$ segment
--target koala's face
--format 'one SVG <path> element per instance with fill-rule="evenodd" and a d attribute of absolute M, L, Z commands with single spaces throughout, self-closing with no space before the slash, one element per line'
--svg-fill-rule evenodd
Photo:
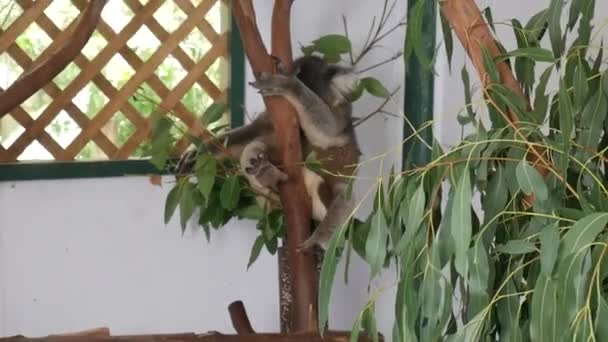
<path fill-rule="evenodd" d="M 328 72 L 331 76 L 330 78 L 332 86 L 343 96 L 347 96 L 351 95 L 358 85 L 359 80 L 356 74 L 352 68 L 342 66 L 338 65 L 328 65 Z"/>
<path fill-rule="evenodd" d="M 356 90 L 359 82 L 357 75 L 352 68 L 337 64 L 332 64 L 328 63 L 318 56 L 311 55 L 298 58 L 294 63 L 295 70 L 298 70 L 297 77 L 300 81 L 324 100 L 328 105 L 333 106 L 347 98 Z"/>

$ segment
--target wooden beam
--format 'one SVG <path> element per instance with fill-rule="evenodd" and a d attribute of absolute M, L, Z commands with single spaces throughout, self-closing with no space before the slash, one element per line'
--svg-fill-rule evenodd
<path fill-rule="evenodd" d="M 259 334 L 227 335 L 217 333 L 203 334 L 201 335 L 192 333 L 178 334 L 141 335 L 121 336 L 50 336 L 46 337 L 30 338 L 19 336 L 4 338 L 0 338 L 0 342 L 128 342 L 224 342 L 263 342 L 267 341 L 276 342 L 348 342 L 350 337 L 350 332 L 328 332 L 322 337 L 316 333 L 271 334 Z M 371 341 L 371 339 L 362 333 L 358 340 L 363 342 Z M 379 335 L 379 341 L 383 341 L 383 337 Z"/>

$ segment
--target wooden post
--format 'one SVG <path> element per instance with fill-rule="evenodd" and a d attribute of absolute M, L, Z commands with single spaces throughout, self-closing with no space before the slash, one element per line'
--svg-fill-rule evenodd
<path fill-rule="evenodd" d="M 287 101 L 280 97 L 265 97 L 264 101 L 270 114 L 280 147 L 281 161 L 290 180 L 280 185 L 279 190 L 288 228 L 288 254 L 292 283 L 293 313 L 291 318 L 294 332 L 315 331 L 317 326 L 317 286 L 314 256 L 307 253 L 298 253 L 296 248 L 310 236 L 311 204 L 304 185 L 301 168 L 302 155 L 300 143 L 300 134 L 296 111 Z M 233 13 L 241 34 L 245 52 L 255 75 L 264 72 L 276 72 L 276 66 L 263 43 L 257 26 L 254 8 L 251 0 L 232 0 Z M 288 71 L 292 68 L 292 55 L 289 24 L 292 0 L 275 0 L 272 21 L 272 52 L 283 64 Z"/>

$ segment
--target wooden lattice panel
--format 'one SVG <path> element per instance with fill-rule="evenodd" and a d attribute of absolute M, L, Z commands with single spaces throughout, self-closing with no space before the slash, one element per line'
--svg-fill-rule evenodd
<path fill-rule="evenodd" d="M 228 57 L 228 30 L 225 21 L 218 25 L 226 5 L 219 0 L 109 0 L 91 41 L 68 67 L 57 77 L 10 114 L 8 119 L 19 125 L 20 134 L 9 143 L 0 144 L 0 162 L 17 161 L 29 145 L 40 144 L 56 160 L 88 159 L 81 152 L 92 143 L 103 154 L 101 158 L 119 160 L 142 156 L 142 147 L 150 132 L 150 120 L 153 113 L 170 113 L 192 132 L 198 133 L 201 128 L 198 119 L 203 109 L 183 103 L 186 97 L 190 104 L 225 100 L 228 90 L 224 88 L 228 74 L 222 66 Z M 86 8 L 87 0 L 13 0 L 21 13 L 0 32 L 0 55 L 10 62 L 5 68 L 28 70 L 37 66 L 70 36 L 76 24 L 78 12 Z M 49 43 L 43 51 L 38 51 L 20 37 L 31 35 L 43 39 L 39 33 L 44 33 Z M 49 6 L 71 6 L 73 18 L 53 18 L 48 15 Z M 50 128 L 63 124 L 75 126 L 73 137 L 59 140 Z M 44 105 L 35 113 L 28 111 L 28 102 L 34 97 Z M 113 14 L 118 8 L 130 12 L 125 22 L 116 22 L 119 16 Z M 191 44 L 206 40 L 204 52 Z M 171 10 L 176 15 L 168 16 L 162 12 L 162 8 Z M 121 72 L 121 80 L 108 76 Z M 184 139 L 179 145 L 182 150 L 188 145 Z M 140 43 L 151 44 L 143 50 Z M 215 77 L 209 75 L 212 65 Z M 121 137 L 117 137 L 117 130 L 121 132 Z"/>

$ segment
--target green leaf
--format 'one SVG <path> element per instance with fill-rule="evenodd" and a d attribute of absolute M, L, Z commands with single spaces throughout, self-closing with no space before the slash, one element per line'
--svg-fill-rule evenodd
<path fill-rule="evenodd" d="M 417 0 L 413 7 L 408 10 L 408 21 L 405 44 L 404 51 L 404 57 L 406 61 L 411 55 L 412 50 L 423 67 L 431 66 L 431 58 L 427 55 L 424 47 L 423 34 L 423 28 L 426 23 L 424 22 L 425 0 Z"/>
<path fill-rule="evenodd" d="M 577 110 L 580 110 L 584 105 L 587 99 L 589 91 L 589 84 L 587 80 L 587 72 L 586 74 L 587 66 L 582 64 L 584 63 L 579 60 L 579 62 L 575 69 L 574 74 L 573 88 L 574 98 L 574 104 Z"/>
<path fill-rule="evenodd" d="M 526 254 L 536 252 L 537 250 L 534 244 L 528 241 L 522 240 L 511 240 L 505 244 L 497 246 L 497 251 L 501 253 L 513 255 Z"/>
<path fill-rule="evenodd" d="M 583 110 L 581 121 L 581 130 L 577 138 L 577 141 L 579 145 L 583 146 L 584 150 L 580 156 L 577 157 L 583 161 L 594 156 L 596 150 L 597 150 L 603 131 L 603 125 L 608 109 L 608 103 L 600 88 L 598 89 L 592 97 L 586 104 Z"/>
<path fill-rule="evenodd" d="M 562 138 L 562 152 L 565 157 L 570 154 L 570 140 L 574 124 L 574 112 L 571 100 L 567 90 L 568 89 L 564 79 L 560 79 L 559 94 L 559 122 Z M 566 174 L 566 172 L 569 162 L 568 158 L 561 158 L 560 168 L 563 174 Z"/>
<path fill-rule="evenodd" d="M 531 59 L 535 61 L 542 62 L 548 62 L 553 63 L 556 59 L 551 51 L 538 47 L 527 47 L 523 48 L 519 48 L 508 53 L 507 56 L 510 57 L 523 57 Z"/>
<path fill-rule="evenodd" d="M 541 40 L 546 30 L 547 22 L 549 13 L 548 9 L 544 9 L 538 13 L 533 16 L 526 25 L 524 31 L 526 34 L 527 40 L 531 46 L 532 45 L 535 44 Z"/>
<path fill-rule="evenodd" d="M 488 74 L 490 78 L 491 83 L 499 83 L 500 81 L 500 76 L 495 62 L 488 49 L 484 46 L 482 46 L 483 62 L 485 70 Z"/>
<path fill-rule="evenodd" d="M 554 281 L 549 277 L 542 274 L 536 283 L 532 297 L 531 310 L 530 333 L 531 341 L 546 342 L 558 341 L 561 335 L 565 325 L 560 323 L 559 319 L 557 293 L 557 287 Z"/>
<path fill-rule="evenodd" d="M 407 216 L 405 219 L 405 232 L 395 247 L 395 254 L 400 255 L 406 247 L 408 247 L 416 235 L 421 225 L 425 207 L 425 200 L 424 185 L 421 183 L 411 199 L 403 202 L 408 204 Z"/>
<path fill-rule="evenodd" d="M 567 26 L 569 30 L 572 30 L 575 24 L 581 13 L 582 7 L 582 1 L 580 0 L 572 0 L 571 3 L 571 7 L 570 7 L 568 24 Z"/>
<path fill-rule="evenodd" d="M 331 238 L 323 258 L 319 281 L 319 290 L 318 303 L 319 331 L 324 333 L 328 321 L 330 297 L 331 292 L 338 262 L 338 249 L 342 244 L 344 240 L 346 231 L 348 227 L 347 225 L 342 225 Z"/>
<path fill-rule="evenodd" d="M 462 174 L 457 184 L 454 195 L 453 207 L 451 213 L 451 235 L 455 243 L 455 260 L 454 265 L 459 274 L 466 278 L 467 274 L 467 255 L 472 235 L 472 227 L 471 204 L 472 192 L 470 178 L 467 170 Z"/>
<path fill-rule="evenodd" d="M 469 318 L 475 317 L 479 313 L 486 308 L 489 303 L 488 287 L 490 279 L 490 274 L 492 267 L 489 262 L 488 253 L 483 244 L 479 239 L 469 251 L 469 274 L 467 282 L 469 286 L 467 307 L 466 316 Z"/>
<path fill-rule="evenodd" d="M 547 112 L 548 104 L 548 96 L 545 95 L 546 88 L 550 77 L 553 70 L 553 66 L 551 66 L 545 70 L 541 76 L 538 84 L 535 90 L 534 109 L 533 117 L 535 121 L 535 123 L 539 124 L 543 122 Z"/>
<path fill-rule="evenodd" d="M 563 46 L 561 24 L 561 16 L 563 8 L 564 0 L 551 0 L 548 11 L 548 29 L 552 48 L 555 58 L 559 58 L 562 54 L 563 50 Z"/>
<path fill-rule="evenodd" d="M 541 250 L 540 254 L 541 262 L 541 270 L 546 277 L 551 277 L 558 255 L 559 244 L 560 242 L 559 227 L 557 223 L 553 224 L 545 227 L 542 231 L 540 236 Z"/>
<path fill-rule="evenodd" d="M 370 231 L 367 239 L 365 251 L 366 251 L 366 260 L 370 266 L 371 272 L 370 278 L 374 278 L 380 271 L 384 263 L 386 256 L 387 248 L 386 244 L 388 236 L 388 229 L 383 210 L 376 210 L 372 218 Z"/>
<path fill-rule="evenodd" d="M 525 117 L 525 104 L 523 99 L 519 96 L 512 90 L 503 85 L 499 84 L 493 84 L 491 89 L 494 98 L 498 103 L 500 105 L 506 106 L 517 113 L 518 117 Z"/>
<path fill-rule="evenodd" d="M 347 53 L 351 51 L 351 42 L 346 36 L 338 34 L 330 34 L 321 37 L 313 42 L 316 50 L 325 55 L 337 55 Z"/>
<path fill-rule="evenodd" d="M 201 118 L 202 123 L 205 127 L 212 123 L 218 121 L 226 111 L 226 104 L 216 102 L 211 105 L 206 109 Z"/>
<path fill-rule="evenodd" d="M 468 72 L 466 68 L 466 65 L 463 65 L 463 67 L 461 71 L 461 76 L 463 83 L 465 95 L 465 103 L 468 115 L 471 121 L 475 120 L 474 119 L 474 113 L 472 109 L 472 98 L 470 84 L 470 78 Z"/>
<path fill-rule="evenodd" d="M 264 237 L 265 236 L 261 235 L 256 238 L 256 239 L 252 247 L 251 253 L 250 254 L 249 261 L 247 265 L 247 269 L 249 269 L 252 264 L 257 260 L 263 247 L 265 242 Z"/>
<path fill-rule="evenodd" d="M 207 201 L 209 201 L 209 196 L 214 185 L 217 174 L 217 163 L 215 159 L 211 156 L 206 154 L 202 154 L 197 160 L 195 166 L 196 173 L 198 181 L 198 188 L 200 192 Z"/>
<path fill-rule="evenodd" d="M 181 197 L 182 185 L 178 182 L 170 191 L 167 196 L 165 203 L 164 216 L 164 223 L 167 224 L 171 219 L 179 203 Z"/>
<path fill-rule="evenodd" d="M 440 263 L 440 245 L 438 241 L 434 240 L 427 255 L 428 261 L 428 267 L 425 268 L 424 277 L 420 286 L 420 291 L 419 295 L 421 304 L 420 319 L 426 322 L 420 334 L 420 341 L 436 341 L 440 338 L 442 329 L 446 324 L 450 316 L 451 304 L 452 296 L 450 290 L 450 285 L 444 276 L 441 272 L 442 267 Z"/>
<path fill-rule="evenodd" d="M 322 168 L 321 162 L 317 159 L 316 152 L 312 150 L 307 156 L 305 160 L 305 166 L 309 169 L 315 172 L 317 172 L 321 171 L 321 166 Z"/>
<path fill-rule="evenodd" d="M 500 326 L 500 341 L 522 342 L 522 332 L 525 328 L 520 327 L 521 314 L 520 316 L 521 309 L 520 308 L 519 297 L 512 295 L 518 292 L 515 286 L 515 280 L 507 278 L 503 281 L 506 285 L 500 294 L 504 297 L 499 300 L 497 304 L 497 316 Z"/>
<path fill-rule="evenodd" d="M 492 177 L 489 182 L 486 194 L 483 198 L 483 207 L 485 215 L 485 223 L 487 223 L 495 217 L 504 207 L 507 202 L 508 196 L 508 192 L 507 183 L 505 177 L 504 167 L 499 164 L 496 167 L 496 172 Z"/>
<path fill-rule="evenodd" d="M 608 341 L 608 324 L 605 323 L 608 322 L 608 304 L 605 298 L 600 296 L 598 299 L 597 310 L 596 310 L 595 331 L 597 341 Z"/>
<path fill-rule="evenodd" d="M 263 219 L 265 216 L 264 210 L 257 205 L 258 204 L 253 204 L 248 206 L 240 208 L 237 208 L 237 213 L 239 217 L 258 221 Z"/>
<path fill-rule="evenodd" d="M 374 342 L 378 342 L 378 337 L 377 324 L 375 316 L 375 304 L 375 302 L 368 303 L 366 310 L 363 312 L 362 321 L 362 325 L 363 329 L 367 332 L 367 335 L 371 337 Z"/>
<path fill-rule="evenodd" d="M 595 213 L 589 215 L 575 223 L 564 236 L 562 247 L 562 258 L 578 252 L 582 249 L 589 246 L 597 236 L 605 227 L 608 222 L 608 213 Z"/>
<path fill-rule="evenodd" d="M 548 197 L 548 190 L 545 182 L 543 178 L 538 171 L 524 160 L 519 162 L 519 163 L 516 169 L 516 175 L 518 183 L 522 190 L 526 195 L 530 195 L 534 194 L 538 200 L 545 201 Z"/>
<path fill-rule="evenodd" d="M 363 311 L 358 314 L 356 319 L 351 330 L 350 336 L 349 338 L 349 342 L 357 342 L 359 341 L 359 337 L 361 330 L 363 315 L 367 309 L 365 308 L 364 307 Z"/>
<path fill-rule="evenodd" d="M 188 182 L 184 184 L 181 194 L 180 205 L 179 203 L 180 209 L 180 223 L 182 231 L 185 231 L 188 222 L 192 216 L 196 207 L 194 199 L 194 195 L 193 192 L 194 188 L 194 184 Z"/>
<path fill-rule="evenodd" d="M 371 77 L 365 77 L 360 81 L 363 86 L 371 95 L 382 98 L 390 98 L 390 93 L 378 79 Z"/>
<path fill-rule="evenodd" d="M 442 6 L 440 9 L 440 17 L 443 36 L 446 53 L 449 68 L 451 71 L 451 65 L 453 54 L 453 40 L 451 26 L 448 21 L 446 17 Z"/>
<path fill-rule="evenodd" d="M 485 17 L 487 22 L 493 31 L 496 32 L 496 30 L 494 24 L 493 17 L 490 6 L 486 6 L 488 7 L 484 8 L 483 13 Z"/>
<path fill-rule="evenodd" d="M 241 188 L 238 177 L 233 175 L 228 177 L 223 185 L 221 189 L 220 196 L 220 200 L 222 207 L 228 210 L 232 210 L 235 209 L 239 201 Z"/>

